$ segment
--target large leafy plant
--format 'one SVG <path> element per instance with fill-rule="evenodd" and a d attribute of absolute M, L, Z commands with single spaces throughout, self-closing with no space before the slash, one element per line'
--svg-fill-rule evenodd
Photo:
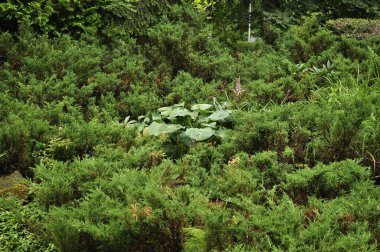
<path fill-rule="evenodd" d="M 161 108 L 154 112 L 144 116 L 140 116 L 137 121 L 135 120 L 130 120 L 130 116 L 125 119 L 125 124 L 136 126 L 141 133 L 145 136 L 159 136 L 169 140 L 168 143 L 176 145 L 181 151 L 193 145 L 197 142 L 207 141 L 214 142 L 222 138 L 226 135 L 226 131 L 228 127 L 230 115 L 232 111 L 228 109 L 228 103 L 221 104 L 214 99 L 213 104 L 194 104 L 189 109 L 185 107 L 185 103 L 176 104 L 171 106 Z"/>

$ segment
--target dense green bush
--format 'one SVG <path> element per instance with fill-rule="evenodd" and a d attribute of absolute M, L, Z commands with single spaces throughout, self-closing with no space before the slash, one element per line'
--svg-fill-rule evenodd
<path fill-rule="evenodd" d="M 36 223 L 42 219 L 42 214 L 39 209 L 32 206 L 23 207 L 15 198 L 10 198 L 6 199 L 0 198 L 0 207 L 1 211 L 0 216 L 0 229 L 1 233 L 0 238 L 0 249 L 3 251 L 21 251 L 30 252 L 34 251 L 43 252 L 50 252 L 57 251 L 57 247 L 52 244 L 44 243 L 41 238 L 35 234 L 39 232 L 36 227 Z"/>
<path fill-rule="evenodd" d="M 236 143 L 240 149 L 252 153 L 256 151 L 271 149 L 275 150 L 279 153 L 283 152 L 288 145 L 294 150 L 296 160 L 310 162 L 321 161 L 327 163 L 336 160 L 341 160 L 347 157 L 363 158 L 366 151 L 378 153 L 376 147 L 369 149 L 372 144 L 366 143 L 365 128 L 373 133 L 377 131 L 374 127 L 367 128 L 366 125 L 372 117 L 377 117 L 377 110 L 374 105 L 379 101 L 379 93 L 376 86 L 370 87 L 365 84 L 354 84 L 349 88 L 345 88 L 340 84 L 335 87 L 321 89 L 313 93 L 313 99 L 319 103 L 296 103 L 248 114 L 239 112 L 236 116 Z"/>
<path fill-rule="evenodd" d="M 346 19 L 342 18 L 344 19 L 329 20 L 328 25 L 335 29 L 338 33 L 344 34 L 350 37 L 361 38 L 365 38 L 370 36 L 379 35 L 380 35 L 380 21 L 376 20 L 360 19 L 350 19 L 346 18 Z"/>
<path fill-rule="evenodd" d="M 47 32 L 55 35 L 61 32 L 79 36 L 83 33 L 91 33 L 100 35 L 105 38 L 111 38 L 115 36 L 124 36 L 133 33 L 143 33 L 147 27 L 157 20 L 158 15 L 168 10 L 169 1 L 164 0 L 154 1 L 135 1 L 137 0 L 109 1 L 103 0 L 87 2 L 79 1 L 66 1 L 36 0 L 27 2 L 16 0 L 8 0 L 0 4 L 0 20 L 2 24 L 0 30 L 16 32 L 20 25 L 26 25 L 31 27 L 38 32 Z"/>
<path fill-rule="evenodd" d="M 113 1 L 78 2 L 48 1 L 8 1 L 0 6 L 0 30 L 9 30 L 0 34 L 0 174 L 21 173 L 27 178 L 19 191 L 7 183 L 1 183 L 0 202 L 0 251 L 11 251 L 355 251 L 378 251 L 380 242 L 379 191 L 372 179 L 379 173 L 380 142 L 380 41 L 378 36 L 357 39 L 336 33 L 323 25 L 323 20 L 343 16 L 375 17 L 378 13 L 377 4 L 366 1 L 327 1 L 316 6 L 310 1 L 256 1 L 255 10 L 256 36 L 261 28 L 264 36 L 252 43 L 237 40 L 242 37 L 234 10 L 245 9 L 248 1 L 220 1 L 214 6 L 213 19 L 207 19 L 207 13 L 195 9 L 192 1 L 161 1 L 141 1 L 126 7 Z M 324 17 L 305 13 L 330 9 Z M 67 13 L 64 19 L 52 18 Z M 95 23 L 86 23 L 99 16 Z"/>
<path fill-rule="evenodd" d="M 369 172 L 351 160 L 335 163 L 328 166 L 319 165 L 311 169 L 303 169 L 287 175 L 285 188 L 294 197 L 299 199 L 306 198 L 307 195 L 311 194 L 323 198 L 328 198 L 335 197 L 343 193 L 347 193 L 356 184 L 368 180 L 369 176 Z"/>

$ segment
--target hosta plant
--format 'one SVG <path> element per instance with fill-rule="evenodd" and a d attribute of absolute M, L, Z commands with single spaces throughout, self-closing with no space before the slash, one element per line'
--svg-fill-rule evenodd
<path fill-rule="evenodd" d="M 215 142 L 225 136 L 227 130 L 230 126 L 230 116 L 232 111 L 228 109 L 229 103 L 220 104 L 215 98 L 213 104 L 193 104 L 190 108 L 186 108 L 185 103 L 176 104 L 171 106 L 159 108 L 156 112 L 150 113 L 145 116 L 141 116 L 136 120 L 130 120 L 130 116 L 126 118 L 124 124 L 137 127 L 140 132 L 145 136 L 154 136 L 170 140 L 165 142 L 177 146 L 180 150 L 184 150 L 198 142 L 208 141 L 209 142 Z"/>

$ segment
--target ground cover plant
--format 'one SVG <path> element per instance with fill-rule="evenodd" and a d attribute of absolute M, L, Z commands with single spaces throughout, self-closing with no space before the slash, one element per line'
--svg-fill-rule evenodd
<path fill-rule="evenodd" d="M 378 31 L 379 6 L 377 1 L 329 1 L 317 6 L 311 1 L 252 1 L 256 16 L 251 20 L 257 41 L 246 42 L 244 17 L 237 16 L 236 10 L 243 10 L 251 1 L 164 1 L 29 1 L 5 1 L 0 7 L 0 251 L 367 251 L 380 251 L 380 62 L 380 37 Z"/>

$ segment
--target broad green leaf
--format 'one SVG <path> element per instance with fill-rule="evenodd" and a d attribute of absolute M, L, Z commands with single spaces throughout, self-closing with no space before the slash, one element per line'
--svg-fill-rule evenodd
<path fill-rule="evenodd" d="M 204 127 L 215 128 L 216 126 L 216 122 L 211 122 L 213 123 L 202 123 L 201 125 Z"/>
<path fill-rule="evenodd" d="M 157 110 L 161 113 L 161 115 L 164 117 L 168 117 L 172 111 L 173 109 L 173 107 L 163 107 Z"/>
<path fill-rule="evenodd" d="M 127 116 L 124 121 L 124 125 L 125 124 L 129 123 L 130 119 L 130 116 Z"/>
<path fill-rule="evenodd" d="M 214 130 L 210 128 L 205 128 L 201 129 L 197 128 L 188 128 L 186 131 L 186 135 L 192 139 L 196 141 L 202 141 L 206 140 L 210 138 L 215 134 L 215 130 Z"/>
<path fill-rule="evenodd" d="M 143 121 L 143 123 L 147 123 L 146 124 L 150 123 L 150 121 L 149 117 L 145 117 Z"/>
<path fill-rule="evenodd" d="M 175 108 L 182 107 L 182 109 L 185 105 L 185 104 L 183 101 L 182 103 L 176 104 L 171 107 Z"/>
<path fill-rule="evenodd" d="M 170 115 L 171 111 L 165 111 L 161 112 L 162 117 L 166 118 Z"/>
<path fill-rule="evenodd" d="M 166 134 L 173 133 L 179 130 L 184 128 L 184 127 L 178 124 L 169 124 L 153 122 L 153 123 L 144 129 L 144 135 L 149 135 L 158 136 L 162 134 Z"/>
<path fill-rule="evenodd" d="M 170 111 L 174 108 L 171 107 L 162 107 L 158 109 L 159 112 Z"/>
<path fill-rule="evenodd" d="M 184 127 L 178 124 L 171 124 L 167 125 L 165 131 L 164 129 L 163 133 L 173 133 L 179 130 L 184 128 Z"/>
<path fill-rule="evenodd" d="M 219 111 L 215 111 L 213 114 L 212 113 L 209 117 L 210 120 L 214 121 L 218 121 L 228 118 L 231 112 L 232 111 L 226 110 L 217 110 Z"/>
<path fill-rule="evenodd" d="M 136 124 L 133 125 L 137 128 L 138 133 L 139 132 L 143 131 L 146 125 L 144 124 L 146 123 L 138 123 Z"/>
<path fill-rule="evenodd" d="M 224 102 L 223 102 L 221 106 L 222 106 L 223 109 L 230 108 L 232 105 L 230 102 L 226 101 Z"/>
<path fill-rule="evenodd" d="M 151 118 L 152 116 L 152 121 L 161 121 L 161 115 L 157 113 L 152 113 Z"/>
<path fill-rule="evenodd" d="M 199 114 L 198 122 L 201 123 L 208 123 L 210 120 L 208 115 L 201 114 L 200 116 Z"/>
<path fill-rule="evenodd" d="M 140 121 L 143 119 L 145 119 L 145 116 L 139 116 L 138 119 Z"/>
<path fill-rule="evenodd" d="M 192 110 L 201 110 L 203 111 L 208 110 L 214 106 L 210 104 L 196 104 L 192 106 L 191 109 Z"/>
<path fill-rule="evenodd" d="M 186 145 L 189 146 L 191 146 L 193 143 L 192 139 L 188 136 L 187 136 L 185 131 L 182 131 L 180 135 L 179 136 L 180 141 Z"/>
<path fill-rule="evenodd" d="M 191 112 L 190 115 L 193 121 L 194 120 L 195 121 L 196 120 L 198 116 L 198 112 Z"/>
<path fill-rule="evenodd" d="M 144 135 L 149 135 L 158 136 L 162 134 L 166 130 L 167 126 L 166 124 L 162 123 L 153 122 L 153 123 L 144 129 Z"/>
<path fill-rule="evenodd" d="M 168 118 L 171 120 L 174 118 L 179 117 L 184 117 L 189 115 L 191 116 L 192 114 L 193 113 L 188 110 L 184 108 L 176 108 L 170 113 Z"/>
<path fill-rule="evenodd" d="M 216 131 L 215 135 L 221 138 L 225 138 L 227 135 L 227 130 L 223 129 L 220 129 Z"/>
<path fill-rule="evenodd" d="M 222 110 L 223 108 L 217 100 L 218 99 L 214 98 L 213 101 L 214 106 L 216 110 Z"/>

